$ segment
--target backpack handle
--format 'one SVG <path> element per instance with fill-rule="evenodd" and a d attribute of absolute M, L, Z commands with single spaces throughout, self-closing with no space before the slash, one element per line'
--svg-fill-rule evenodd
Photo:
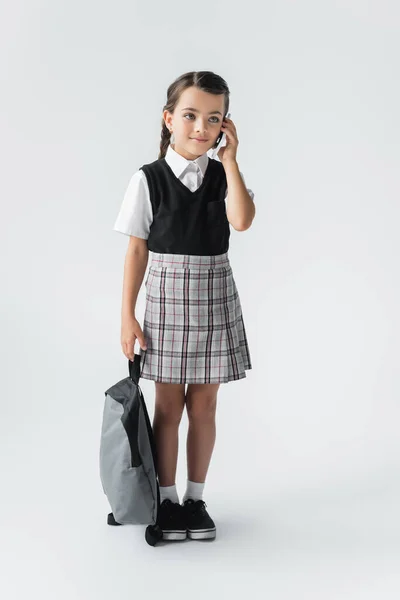
<path fill-rule="evenodd" d="M 128 361 L 129 374 L 132 380 L 133 380 L 137 385 L 140 377 L 140 369 L 141 355 L 136 353 L 134 355 L 134 359 L 132 362 L 129 358 Z"/>

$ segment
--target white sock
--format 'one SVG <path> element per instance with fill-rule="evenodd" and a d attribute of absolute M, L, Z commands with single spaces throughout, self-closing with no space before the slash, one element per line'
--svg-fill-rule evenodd
<path fill-rule="evenodd" d="M 168 498 L 169 499 L 173 502 L 175 503 L 179 503 L 179 500 L 176 487 L 176 484 L 175 484 L 171 486 L 159 486 L 160 492 L 160 503 L 162 503 L 164 499 Z"/>
<path fill-rule="evenodd" d="M 200 483 L 187 480 L 187 488 L 182 501 L 182 505 L 188 498 L 192 498 L 194 500 L 202 500 L 205 483 Z"/>

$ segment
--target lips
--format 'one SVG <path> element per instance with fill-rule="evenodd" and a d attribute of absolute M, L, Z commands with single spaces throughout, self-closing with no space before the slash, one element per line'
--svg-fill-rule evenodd
<path fill-rule="evenodd" d="M 193 140 L 201 142 L 205 142 L 209 140 L 202 138 L 190 138 Z"/>

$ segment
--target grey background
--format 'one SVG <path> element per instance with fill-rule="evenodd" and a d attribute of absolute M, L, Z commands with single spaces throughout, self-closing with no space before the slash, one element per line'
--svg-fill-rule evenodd
<path fill-rule="evenodd" d="M 396 598 L 400 592 L 399 453 L 399 155 L 399 6 L 393 1 L 313 1 L 162 3 L 18 0 L 1 5 L 1 347 L 1 593 L 7 598 L 103 599 L 133 597 L 194 598 L 269 594 L 276 600 L 291 598 Z M 109 528 L 105 522 L 108 507 L 98 476 L 98 453 L 104 390 L 128 373 L 119 341 L 123 264 L 128 238 L 111 230 L 129 178 L 140 165 L 158 157 L 161 111 L 169 84 L 184 71 L 209 69 L 225 77 L 231 89 L 231 113 L 239 136 L 238 164 L 254 193 L 258 213 L 250 230 L 231 233 L 230 257 L 241 299 L 253 363 L 246 379 L 220 386 L 217 419 L 217 439 L 203 496 L 217 525 L 216 542 L 172 544 L 154 549 L 144 541 L 144 527 Z M 181 498 L 186 482 L 185 441 L 187 418 L 181 423 L 177 486 Z M 142 390 L 152 415 L 154 404 L 154 382 L 142 380 Z M 144 290 L 138 300 L 138 318 L 144 317 Z"/>

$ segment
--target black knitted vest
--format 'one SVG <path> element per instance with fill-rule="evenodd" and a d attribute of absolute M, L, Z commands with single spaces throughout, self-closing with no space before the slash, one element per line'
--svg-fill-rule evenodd
<path fill-rule="evenodd" d="M 200 255 L 216 255 L 226 253 L 229 247 L 230 228 L 226 213 L 225 197 L 227 186 L 225 171 L 220 162 L 210 158 L 203 180 L 199 188 L 192 193 L 175 175 L 165 158 L 161 158 L 140 167 L 145 173 L 148 184 L 153 212 L 153 218 L 147 243 L 150 251 L 161 253 Z"/>

